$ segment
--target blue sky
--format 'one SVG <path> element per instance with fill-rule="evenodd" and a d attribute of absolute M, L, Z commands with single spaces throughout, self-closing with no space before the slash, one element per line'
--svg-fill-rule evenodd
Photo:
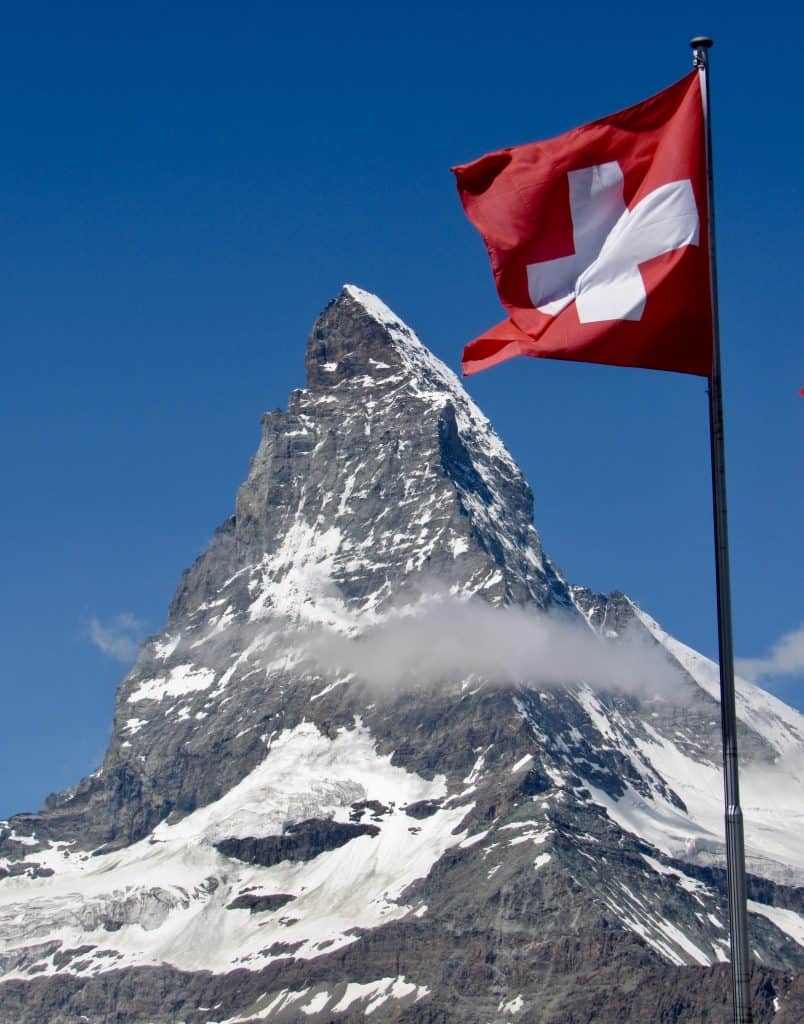
<path fill-rule="evenodd" d="M 802 324 L 801 245 L 800 24 L 776 25 L 772 49 L 756 40 L 754 16 L 741 18 L 733 5 L 617 6 L 617 19 L 598 5 L 545 6 L 411 3 L 402 6 L 309 4 L 280 12 L 265 4 L 44 5 L 5 13 L 2 44 L 3 144 L 0 153 L 0 444 L 4 472 L 0 618 L 3 730 L 0 814 L 38 807 L 44 795 L 74 782 L 99 763 L 109 734 L 115 687 L 125 671 L 126 636 L 158 630 L 180 573 L 206 545 L 217 523 L 227 516 L 258 440 L 258 417 L 304 383 L 302 354 L 311 321 L 346 280 L 380 294 L 448 364 L 457 368 L 463 344 L 501 318 L 483 245 L 461 211 L 449 167 L 499 147 L 544 138 L 639 100 L 687 73 L 691 34 L 712 33 L 714 123 L 736 649 L 753 659 L 802 625 Z M 711 655 L 716 650 L 705 384 L 699 378 L 523 359 L 470 378 L 468 385 L 533 484 L 542 542 L 570 579 L 600 590 L 623 589 L 682 640 Z M 794 655 L 784 672 L 770 664 L 766 685 L 804 708 Z"/>

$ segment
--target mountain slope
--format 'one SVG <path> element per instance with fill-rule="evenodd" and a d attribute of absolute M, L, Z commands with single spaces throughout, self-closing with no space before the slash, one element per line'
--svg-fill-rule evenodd
<path fill-rule="evenodd" d="M 340 1020 L 700 1020 L 727 1000 L 725 888 L 721 864 L 718 712 L 711 664 L 676 641 L 623 595 L 599 596 L 569 585 L 543 551 L 532 521 L 532 492 L 494 431 L 455 378 L 377 298 L 348 285 L 315 322 L 307 348 L 307 387 L 262 420 L 262 438 L 232 515 L 178 585 L 163 633 L 148 640 L 118 692 L 112 739 L 101 769 L 34 815 L 18 815 L 0 830 L 0 1021 L 160 1021 Z M 745 683 L 739 701 L 751 886 L 758 1020 L 796 1020 L 804 949 L 800 794 L 804 723 L 795 712 Z M 471 670 L 487 645 L 504 661 L 524 635 L 526 672 Z M 629 676 L 628 686 L 589 686 L 597 660 Z M 557 645 L 592 653 L 576 676 L 554 655 Z M 527 646 L 541 629 L 554 646 Z"/>

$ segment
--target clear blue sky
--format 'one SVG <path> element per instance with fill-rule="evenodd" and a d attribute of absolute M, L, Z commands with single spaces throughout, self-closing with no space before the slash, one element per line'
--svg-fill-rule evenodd
<path fill-rule="evenodd" d="M 499 147 L 546 137 L 634 102 L 687 73 L 691 34 L 714 34 L 713 89 L 736 645 L 739 656 L 758 656 L 804 621 L 802 544 L 802 260 L 801 14 L 767 21 L 774 44 L 756 38 L 757 10 L 737 5 L 461 4 L 212 4 L 18 5 L 3 15 L 0 172 L 0 440 L 3 468 L 0 600 L 2 739 L 0 815 L 37 807 L 46 793 L 72 783 L 99 763 L 109 735 L 115 686 L 127 668 L 91 643 L 92 617 L 114 632 L 118 615 L 134 616 L 146 631 L 158 631 L 177 579 L 228 513 L 259 437 L 258 416 L 303 383 L 303 348 L 312 319 L 346 280 L 379 293 L 446 362 L 457 368 L 462 345 L 501 316 L 483 246 L 461 211 L 448 167 Z M 699 378 L 521 359 L 470 379 L 468 386 L 525 470 L 536 495 L 536 523 L 546 547 L 571 579 L 601 590 L 624 589 L 676 635 L 710 655 L 716 651 L 705 386 Z M 802 707 L 802 679 L 789 674 L 769 683 Z"/>

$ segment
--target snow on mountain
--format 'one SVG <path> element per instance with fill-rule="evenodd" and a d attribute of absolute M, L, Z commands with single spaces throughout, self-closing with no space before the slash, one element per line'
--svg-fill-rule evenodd
<path fill-rule="evenodd" d="M 615 798 L 591 785 L 589 790 L 616 823 L 668 854 L 700 865 L 724 863 L 724 806 L 720 738 L 718 665 L 664 632 L 658 623 L 627 598 L 621 598 L 617 630 L 593 624 L 593 628 L 606 628 L 615 637 L 623 628 L 623 618 L 641 626 L 679 668 L 687 685 L 682 688 L 684 716 L 675 715 L 670 729 L 657 709 L 637 724 L 617 706 L 586 690 L 579 696 L 599 731 L 663 780 L 683 805 L 654 788 L 646 795 L 627 786 L 623 795 Z M 745 819 L 747 868 L 761 876 L 795 886 L 804 885 L 804 847 L 799 839 L 804 832 L 804 716 L 752 683 L 737 678 L 737 711 L 744 746 L 740 772 L 741 798 Z"/>
<path fill-rule="evenodd" d="M 467 808 L 444 808 L 421 820 L 406 814 L 405 807 L 445 796 L 444 776 L 429 781 L 392 765 L 389 757 L 378 756 L 368 732 L 359 723 L 329 739 L 310 723 L 282 733 L 267 744 L 267 758 L 222 798 L 173 824 L 162 821 L 147 838 L 118 852 L 95 857 L 73 853 L 70 847 L 33 853 L 28 862 L 54 872 L 46 877 L 10 877 L 3 886 L 0 931 L 28 947 L 34 942 L 41 975 L 66 968 L 79 976 L 91 976 L 101 968 L 168 963 L 185 970 L 258 969 L 283 956 L 292 945 L 295 958 L 307 959 L 357 940 L 358 929 L 373 928 L 417 910 L 398 898 L 413 881 L 426 875 L 445 850 L 459 843 L 466 833 L 455 832 Z M 287 822 L 317 819 L 348 823 L 351 805 L 368 804 L 372 825 L 348 844 L 301 863 L 284 861 L 271 865 L 230 863 L 215 847 L 223 840 L 281 831 Z M 76 947 L 110 918 L 116 926 L 92 935 L 94 948 L 73 965 L 62 964 L 58 951 L 62 946 Z M 12 966 L 13 954 L 5 956 L 6 978 L 25 978 L 30 957 L 23 956 Z M 273 911 L 258 917 L 249 911 L 255 900 L 274 898 L 281 893 L 285 901 Z M 245 894 L 249 898 L 237 909 L 230 905 Z M 21 928 L 18 913 L 26 907 Z"/>
<path fill-rule="evenodd" d="M 794 709 L 755 684 L 736 677 L 736 703 L 738 719 L 762 737 L 783 757 L 789 753 L 800 753 L 804 739 L 804 716 Z M 719 702 L 719 669 L 717 664 L 670 636 L 648 615 L 632 603 L 635 614 L 651 634 L 710 697 Z"/>
<path fill-rule="evenodd" d="M 804 767 L 804 716 L 753 684 L 738 678 L 736 682 L 738 721 L 766 742 L 769 748 L 764 758 L 743 757 L 740 775 L 742 805 L 745 818 L 746 858 L 749 869 L 760 875 L 798 886 L 804 884 Z M 665 852 L 701 863 L 722 862 L 724 821 L 721 752 L 716 742 L 712 745 L 709 759 L 689 756 L 676 737 L 658 734 L 645 722 L 648 737 L 636 739 L 639 750 L 688 808 L 683 822 L 679 822 L 677 812 L 653 798 L 660 808 L 661 827 L 646 823 L 635 831 Z M 632 605 L 639 621 L 712 701 L 719 702 L 719 672 L 716 664 L 668 635 L 651 617 Z M 624 825 L 624 809 L 609 806 L 609 812 Z M 631 816 L 639 816 L 640 799 L 634 801 Z"/>
<path fill-rule="evenodd" d="M 314 323 L 307 349 L 307 387 L 262 420 L 261 441 L 230 517 L 178 585 L 163 633 L 148 640 L 118 692 L 112 740 L 100 770 L 33 813 L 0 824 L 0 1021 L 216 1022 L 362 1020 L 472 1022 L 593 1020 L 605 1000 L 608 1019 L 693 1021 L 718 1012 L 727 998 L 727 939 L 716 667 L 671 637 L 623 595 L 604 597 L 568 584 L 544 552 L 532 521 L 532 492 L 490 425 L 453 375 L 379 299 L 349 284 Z M 661 662 L 675 685 L 596 689 L 542 652 L 531 679 L 495 679 L 462 669 L 391 686 L 311 656 L 312 638 L 330 636 L 359 646 L 414 609 L 425 618 L 446 601 L 516 606 L 575 625 L 614 666 L 633 636 L 653 655 L 640 663 L 648 675 Z M 739 699 L 757 1021 L 794 1021 L 804 998 L 796 975 L 804 962 L 801 831 L 803 718 L 752 685 L 740 683 Z"/>

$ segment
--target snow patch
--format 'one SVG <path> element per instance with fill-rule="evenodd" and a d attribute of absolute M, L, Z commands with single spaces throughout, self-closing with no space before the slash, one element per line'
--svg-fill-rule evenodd
<path fill-rule="evenodd" d="M 176 649 L 180 641 L 179 635 L 173 636 L 164 633 L 162 638 L 153 642 L 152 648 L 154 657 L 161 660 L 166 660 Z"/>
<path fill-rule="evenodd" d="M 332 1008 L 331 1012 L 342 1013 L 349 1009 L 355 1002 L 368 1002 L 363 1014 L 369 1016 L 385 1002 L 389 999 L 402 999 L 415 994 L 415 1003 L 429 993 L 429 989 L 425 986 L 419 986 L 406 980 L 405 976 L 398 976 L 394 978 L 388 977 L 365 983 L 348 983 L 342 997 Z"/>
<path fill-rule="evenodd" d="M 524 1001 L 522 995 L 520 994 L 507 1002 L 501 1001 L 498 1006 L 498 1012 L 502 1012 L 507 1014 L 514 1015 L 520 1012 L 524 1006 Z"/>
<path fill-rule="evenodd" d="M 249 608 L 248 616 L 251 621 L 258 621 L 272 615 L 279 615 L 298 622 L 317 623 L 344 630 L 353 625 L 333 578 L 335 557 L 342 543 L 342 532 L 335 526 L 321 532 L 299 517 L 286 532 L 279 548 L 273 553 L 265 556 L 258 569 L 257 596 Z"/>
<path fill-rule="evenodd" d="M 460 537 L 458 538 L 454 538 L 450 543 L 451 550 L 453 557 L 457 557 L 469 550 L 469 544 L 465 538 Z"/>
<path fill-rule="evenodd" d="M 804 916 L 792 910 L 772 906 L 749 899 L 747 903 L 749 912 L 764 917 L 789 936 L 798 944 L 804 948 Z"/>
<path fill-rule="evenodd" d="M 330 998 L 329 994 L 326 990 L 317 994 L 306 1004 L 300 1007 L 301 1012 L 309 1016 L 313 1015 L 324 1009 Z"/>
<path fill-rule="evenodd" d="M 212 670 L 185 663 L 175 667 L 165 676 L 159 676 L 143 681 L 131 694 L 128 698 L 129 704 L 145 700 L 152 701 L 162 701 L 169 698 L 173 698 L 192 692 L 209 688 L 215 678 L 215 674 Z"/>

